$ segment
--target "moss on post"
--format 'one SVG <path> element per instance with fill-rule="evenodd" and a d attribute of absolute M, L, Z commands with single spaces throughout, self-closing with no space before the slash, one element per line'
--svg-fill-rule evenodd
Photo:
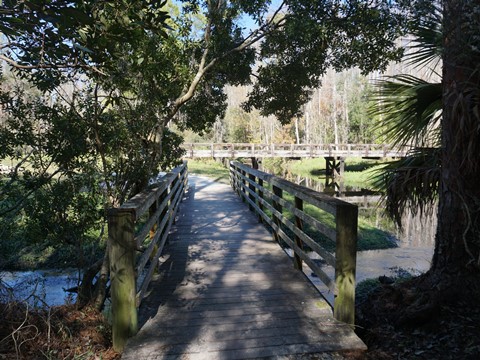
<path fill-rule="evenodd" d="M 355 283 L 356 261 L 357 228 L 358 218 L 358 208 L 350 203 L 337 207 L 336 214 L 336 254 L 335 281 L 336 291 L 334 305 L 334 317 L 338 320 L 353 325 L 355 321 Z"/>
<path fill-rule="evenodd" d="M 111 285 L 112 311 L 112 326 L 113 346 L 116 351 L 121 352 L 124 348 L 128 338 L 136 334 L 138 325 L 137 320 L 136 297 L 136 285 L 134 264 L 135 264 L 134 220 L 134 214 L 130 212 L 121 211 L 114 209 L 109 212 L 108 221 L 110 267 Z"/>

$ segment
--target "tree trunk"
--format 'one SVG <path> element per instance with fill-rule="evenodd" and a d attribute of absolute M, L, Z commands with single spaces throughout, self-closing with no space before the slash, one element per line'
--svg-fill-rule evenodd
<path fill-rule="evenodd" d="M 306 144 L 310 144 L 310 114 L 307 110 L 305 113 L 305 122 L 306 120 L 305 129 L 306 129 L 305 134 L 305 142 Z"/>
<path fill-rule="evenodd" d="M 339 144 L 338 130 L 337 117 L 337 105 L 336 101 L 337 97 L 336 84 L 336 80 L 334 76 L 333 80 L 332 91 L 333 115 L 332 113 L 333 118 L 334 136 L 334 140 L 335 144 Z"/>
<path fill-rule="evenodd" d="M 103 259 L 101 259 L 89 267 L 84 273 L 80 284 L 78 290 L 76 305 L 79 308 L 84 308 L 87 304 L 91 303 L 94 291 L 94 284 L 93 284 L 95 277 L 100 269 L 102 265 Z"/>
<path fill-rule="evenodd" d="M 296 140 L 296 144 L 300 144 L 299 127 L 298 121 L 298 117 L 295 117 L 295 132 Z"/>
<path fill-rule="evenodd" d="M 480 1 L 462 0 L 444 0 L 444 19 L 443 102 L 442 137 L 442 171 L 440 183 L 438 223 L 435 250 L 431 269 L 427 277 L 433 286 L 454 297 L 462 297 L 462 295 L 478 293 L 480 274 L 480 188 L 478 184 L 480 177 L 480 120 L 479 116 L 480 62 L 480 49 L 478 37 L 480 5 Z"/>

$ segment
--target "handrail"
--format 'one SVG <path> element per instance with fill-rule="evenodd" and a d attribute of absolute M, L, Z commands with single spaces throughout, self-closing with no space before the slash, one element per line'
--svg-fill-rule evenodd
<path fill-rule="evenodd" d="M 188 172 L 187 163 L 185 163 L 166 175 L 151 188 L 137 194 L 118 208 L 109 209 L 107 216 L 109 241 L 108 254 L 110 262 L 111 295 L 112 303 L 112 324 L 113 346 L 116 351 L 122 351 L 128 338 L 137 332 L 137 309 L 143 299 L 167 239 L 168 235 L 187 185 L 188 179 Z"/>
<path fill-rule="evenodd" d="M 335 318 L 343 322 L 354 325 L 355 317 L 355 279 L 358 212 L 357 206 L 301 186 L 267 173 L 257 170 L 235 161 L 230 161 L 230 178 L 232 187 L 249 205 L 250 209 L 256 212 L 260 220 L 272 227 L 275 240 L 281 239 L 294 251 L 294 264 L 297 269 L 302 270 L 302 261 L 306 263 L 310 268 L 335 295 L 333 307 Z M 303 229 L 306 223 L 335 243 L 335 254 L 331 253 L 310 237 Z M 334 228 L 310 215 L 304 211 L 304 205 L 309 204 L 334 216 L 335 224 Z M 309 256 L 304 250 L 305 245 L 315 252 L 329 265 L 335 268 L 335 275 L 334 280 L 316 263 Z M 291 218 L 284 215 L 284 208 L 290 212 Z M 286 233 L 287 228 L 294 236 Z M 291 197 L 284 196 L 287 192 Z"/>
<path fill-rule="evenodd" d="M 225 157 L 229 158 L 246 157 L 321 157 L 405 157 L 409 151 L 409 147 L 394 147 L 388 144 L 289 144 L 235 143 L 185 143 L 181 146 L 186 150 L 185 158 L 208 157 Z"/>

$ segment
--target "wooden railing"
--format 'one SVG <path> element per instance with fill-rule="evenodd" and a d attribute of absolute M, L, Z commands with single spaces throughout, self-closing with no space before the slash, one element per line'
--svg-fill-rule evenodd
<path fill-rule="evenodd" d="M 186 150 L 185 158 L 201 158 L 205 157 L 218 158 L 232 158 L 254 157 L 258 158 L 267 157 L 309 157 L 307 158 L 319 157 L 405 157 L 409 148 L 396 148 L 386 144 L 266 144 L 244 143 L 186 143 L 181 146 Z"/>
<path fill-rule="evenodd" d="M 298 269 L 302 270 L 302 261 L 306 263 L 310 268 L 335 295 L 333 307 L 335 318 L 349 324 L 354 324 L 355 309 L 355 278 L 358 208 L 354 205 L 298 185 L 270 174 L 253 169 L 233 160 L 230 164 L 230 176 L 232 187 L 249 205 L 258 215 L 259 219 L 271 227 L 276 240 L 282 240 L 294 251 L 294 266 Z M 311 237 L 312 233 L 303 230 L 306 225 L 327 239 L 334 242 L 335 254 L 330 252 Z M 334 278 L 328 275 L 316 261 L 312 260 L 305 250 L 307 247 L 318 254 L 325 263 L 334 268 Z M 318 220 L 315 215 L 321 212 L 331 215 L 331 222 Z"/>
<path fill-rule="evenodd" d="M 112 313 L 113 348 L 118 351 L 123 350 L 127 339 L 137 332 L 137 308 L 141 303 L 158 262 L 187 184 L 187 178 L 188 172 L 186 162 L 166 175 L 150 189 L 136 195 L 120 207 L 108 210 L 108 226 Z"/>

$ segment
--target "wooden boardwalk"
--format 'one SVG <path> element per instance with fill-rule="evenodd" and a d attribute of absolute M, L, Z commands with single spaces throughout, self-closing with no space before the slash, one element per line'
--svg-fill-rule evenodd
<path fill-rule="evenodd" d="M 189 190 L 181 206 L 179 218 L 172 232 L 158 276 L 152 283 L 150 294 L 145 298 L 139 313 L 141 328 L 138 334 L 129 340 L 121 359 L 137 360 L 150 359 L 236 359 L 298 357 L 302 354 L 352 350 L 364 350 L 365 346 L 349 327 L 334 320 L 330 308 L 303 274 L 293 268 L 292 262 L 278 244 L 273 241 L 271 235 L 228 186 L 205 179 L 191 176 Z"/>
<path fill-rule="evenodd" d="M 343 157 L 373 158 L 400 157 L 405 157 L 409 149 L 408 147 L 403 148 L 393 147 L 387 144 L 270 144 L 238 143 L 184 143 L 182 146 L 186 151 L 184 158 L 227 158 L 231 159 L 251 157 L 256 158 L 274 157 L 293 158 Z"/>

